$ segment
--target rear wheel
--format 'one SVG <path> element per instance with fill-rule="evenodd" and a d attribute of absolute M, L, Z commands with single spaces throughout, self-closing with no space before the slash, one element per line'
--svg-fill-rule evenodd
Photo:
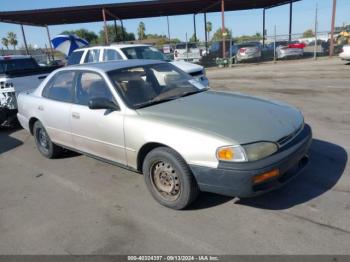
<path fill-rule="evenodd" d="M 33 132 L 36 144 L 38 149 L 41 154 L 47 158 L 54 158 L 58 157 L 61 153 L 62 152 L 62 148 L 54 144 L 51 140 L 47 132 L 41 122 L 38 121 L 34 123 Z"/>
<path fill-rule="evenodd" d="M 143 166 L 143 173 L 146 184 L 153 197 L 161 204 L 172 209 L 182 209 L 188 206 L 197 198 L 199 191 L 197 184 L 187 164 L 178 153 L 171 149 L 166 147 L 160 147 L 151 151 L 146 157 Z"/>

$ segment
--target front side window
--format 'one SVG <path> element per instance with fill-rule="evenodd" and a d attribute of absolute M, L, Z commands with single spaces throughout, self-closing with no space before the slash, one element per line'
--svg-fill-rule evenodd
<path fill-rule="evenodd" d="M 73 98 L 73 85 L 75 76 L 75 72 L 71 71 L 66 71 L 68 72 L 61 72 L 56 75 L 52 80 L 53 81 L 49 81 L 47 86 L 46 87 L 43 92 L 43 96 L 57 101 L 66 102 L 72 102 Z"/>
<path fill-rule="evenodd" d="M 90 51 L 89 49 L 85 57 L 84 63 L 95 63 L 99 62 L 100 50 L 98 49 L 91 49 Z"/>
<path fill-rule="evenodd" d="M 131 47 L 123 48 L 121 50 L 125 55 L 128 59 L 141 59 L 156 60 L 167 61 L 167 59 L 160 51 L 153 47 L 149 46 L 135 46 Z"/>
<path fill-rule="evenodd" d="M 90 72 L 83 72 L 77 77 L 76 92 L 76 103 L 82 105 L 88 105 L 90 99 L 97 98 L 105 98 L 110 101 L 114 101 L 113 96 L 107 84 L 100 74 Z"/>
<path fill-rule="evenodd" d="M 103 61 L 108 61 L 121 60 L 123 59 L 120 54 L 116 50 L 112 49 L 105 49 L 103 55 Z"/>
<path fill-rule="evenodd" d="M 108 74 L 112 82 L 128 106 L 135 109 L 179 98 L 180 97 L 196 93 L 207 90 L 207 88 L 187 74 L 180 70 L 176 67 L 168 63 L 160 63 L 162 64 L 157 64 L 121 69 L 109 72 Z"/>

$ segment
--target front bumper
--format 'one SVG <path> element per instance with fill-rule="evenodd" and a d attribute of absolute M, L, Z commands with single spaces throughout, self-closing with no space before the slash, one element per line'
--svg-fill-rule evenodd
<path fill-rule="evenodd" d="M 237 163 L 220 162 L 217 168 L 213 168 L 191 165 L 189 165 L 195 177 L 201 191 L 215 193 L 223 195 L 241 197 L 251 197 L 279 188 L 300 173 L 304 169 L 308 162 L 308 158 L 307 153 L 312 141 L 312 132 L 310 126 L 305 125 L 304 129 L 291 141 L 280 149 L 280 151 L 267 158 L 253 162 Z M 276 177 L 259 184 L 253 184 L 253 178 L 258 175 L 268 172 L 275 169 L 279 169 L 280 175 Z"/>

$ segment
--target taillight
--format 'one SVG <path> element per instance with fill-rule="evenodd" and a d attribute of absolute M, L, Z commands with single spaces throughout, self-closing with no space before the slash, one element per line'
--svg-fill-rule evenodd
<path fill-rule="evenodd" d="M 239 51 L 241 53 L 245 53 L 246 52 L 246 48 L 240 48 Z"/>

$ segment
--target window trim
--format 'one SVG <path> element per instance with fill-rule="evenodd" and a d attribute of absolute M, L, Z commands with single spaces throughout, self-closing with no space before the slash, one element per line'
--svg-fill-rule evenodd
<path fill-rule="evenodd" d="M 63 70 L 58 72 L 53 76 L 53 77 L 49 79 L 42 91 L 41 94 L 41 95 L 43 98 L 58 102 L 72 104 L 74 100 L 74 96 L 75 90 L 74 92 L 74 87 L 76 84 L 77 77 L 77 73 L 76 70 Z M 50 89 L 53 85 L 58 77 L 65 73 L 74 73 L 74 75 L 71 88 L 70 89 L 71 98 L 70 101 L 64 101 L 52 98 L 48 96 L 47 96 L 46 92 L 48 92 L 47 88 L 48 89 Z"/>

